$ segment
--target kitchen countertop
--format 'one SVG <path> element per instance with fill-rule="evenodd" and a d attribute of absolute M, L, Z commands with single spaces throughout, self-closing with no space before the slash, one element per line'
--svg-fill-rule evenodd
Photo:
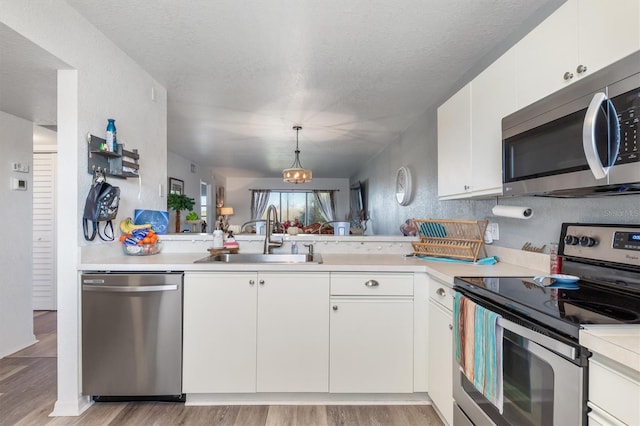
<path fill-rule="evenodd" d="M 198 252 L 196 253 L 161 253 L 149 256 L 127 256 L 119 254 L 81 262 L 78 269 L 82 271 L 126 271 L 130 272 L 143 271 L 244 271 L 248 269 L 258 271 L 321 271 L 408 272 L 425 272 L 444 282 L 452 285 L 454 276 L 533 276 L 546 272 L 499 261 L 496 265 L 480 265 L 453 263 L 419 259 L 398 254 L 321 254 L 324 262 L 320 264 L 309 263 L 293 264 L 251 264 L 205 263 L 195 264 L 194 261 L 206 257 L 207 253 Z"/>
<path fill-rule="evenodd" d="M 586 347 L 592 352 L 597 353 L 632 369 L 640 373 L 640 325 L 632 324 L 627 325 L 585 325 L 579 334 L 579 341 L 581 345 Z"/>

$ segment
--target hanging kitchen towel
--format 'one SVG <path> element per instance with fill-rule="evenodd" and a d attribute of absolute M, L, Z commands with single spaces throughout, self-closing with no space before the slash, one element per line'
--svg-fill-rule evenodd
<path fill-rule="evenodd" d="M 457 291 L 454 298 L 454 348 L 456 360 L 467 379 L 503 414 L 503 348 L 502 344 L 503 330 L 498 323 L 499 315 L 478 305 Z"/>

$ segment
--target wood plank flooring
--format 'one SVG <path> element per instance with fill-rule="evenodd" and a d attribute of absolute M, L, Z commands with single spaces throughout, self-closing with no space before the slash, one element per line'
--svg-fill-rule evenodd
<path fill-rule="evenodd" d="M 443 425 L 431 406 L 419 405 L 379 405 L 347 406 L 343 405 L 251 406 L 235 406 L 189 407 L 179 403 L 146 402 L 96 403 L 79 417 L 48 417 L 57 398 L 56 391 L 56 312 L 38 311 L 34 313 L 34 328 L 38 343 L 0 360 L 0 426 L 67 426 L 78 425 L 101 426 L 198 426 L 202 425 L 237 426 L 344 426 L 375 425 L 384 426 Z"/>

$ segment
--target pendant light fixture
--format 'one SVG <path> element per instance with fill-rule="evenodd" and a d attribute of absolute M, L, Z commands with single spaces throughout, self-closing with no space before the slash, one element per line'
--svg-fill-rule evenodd
<path fill-rule="evenodd" d="M 296 130 L 296 143 L 295 158 L 293 163 L 291 167 L 283 170 L 283 178 L 284 182 L 297 184 L 302 183 L 310 182 L 312 179 L 312 170 L 303 168 L 301 164 L 299 159 L 299 155 L 300 151 L 298 147 L 298 134 L 302 127 L 300 126 L 293 126 L 293 129 Z"/>

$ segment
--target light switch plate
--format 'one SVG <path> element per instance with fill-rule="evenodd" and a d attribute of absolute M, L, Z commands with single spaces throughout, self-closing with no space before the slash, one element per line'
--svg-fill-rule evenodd
<path fill-rule="evenodd" d="M 28 173 L 29 171 L 29 164 L 27 164 L 19 162 L 13 162 L 12 165 L 12 171 L 15 172 Z"/>

